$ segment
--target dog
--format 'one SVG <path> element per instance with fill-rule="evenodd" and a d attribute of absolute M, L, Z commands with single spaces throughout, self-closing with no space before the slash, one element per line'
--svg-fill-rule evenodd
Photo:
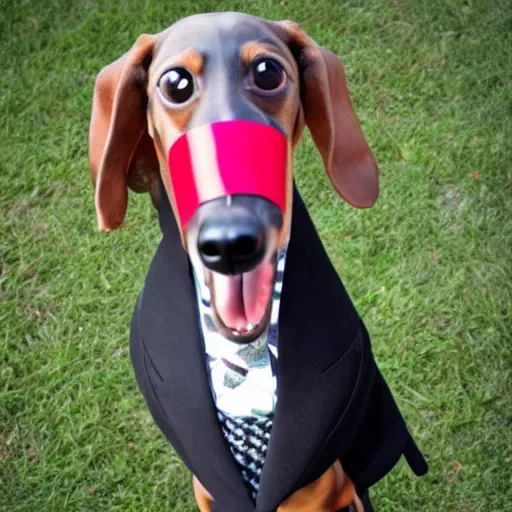
<path fill-rule="evenodd" d="M 306 125 L 310 131 L 334 190 L 350 205 L 360 208 L 372 207 L 378 196 L 378 167 L 349 100 L 344 70 L 338 57 L 312 40 L 298 25 L 290 21 L 273 22 L 238 13 L 211 13 L 182 19 L 157 35 L 141 35 L 128 52 L 100 72 L 95 82 L 89 141 L 89 156 L 99 230 L 108 232 L 122 226 L 127 209 L 128 191 L 148 192 L 159 213 L 163 237 L 135 309 L 131 335 L 131 352 L 137 381 L 154 419 L 193 474 L 193 491 L 200 511 L 336 511 L 348 507 L 359 512 L 371 510 L 368 499 L 360 497 L 404 455 L 417 475 L 426 472 L 426 463 L 412 439 L 386 385 L 374 363 L 367 333 L 327 256 L 292 180 L 292 155 Z"/>

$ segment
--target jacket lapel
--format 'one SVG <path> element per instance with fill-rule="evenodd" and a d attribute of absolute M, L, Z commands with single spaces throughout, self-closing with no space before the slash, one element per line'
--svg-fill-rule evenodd
<path fill-rule="evenodd" d="M 364 347 L 361 322 L 343 286 L 324 249 L 300 196 L 295 190 L 291 234 L 284 279 L 279 320 L 277 373 L 278 397 L 271 436 L 261 479 L 256 508 L 258 512 L 274 511 L 281 502 L 293 492 L 319 476 L 308 472 L 319 456 L 330 434 L 346 416 L 347 408 L 352 402 L 363 372 L 363 353 Z M 327 461 L 317 466 L 324 470 L 335 460 Z M 334 457 L 338 451 L 330 450 L 328 456 Z"/>
<path fill-rule="evenodd" d="M 139 326 L 144 352 L 145 371 L 162 420 L 159 425 L 180 456 L 205 487 L 213 492 L 220 505 L 229 510 L 254 511 L 254 506 L 224 437 L 216 415 L 216 411 L 207 376 L 204 347 L 198 325 L 196 300 L 187 257 L 182 247 L 179 235 L 173 218 L 169 219 L 167 214 L 160 212 L 164 238 L 153 261 L 135 313 L 139 315 Z"/>

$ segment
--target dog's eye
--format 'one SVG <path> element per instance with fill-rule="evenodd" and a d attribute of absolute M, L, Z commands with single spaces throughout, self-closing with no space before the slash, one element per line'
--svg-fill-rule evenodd
<path fill-rule="evenodd" d="M 158 82 L 158 86 L 164 98 L 169 102 L 179 104 L 184 103 L 190 99 L 194 93 L 194 79 L 190 72 L 184 68 L 178 67 L 166 71 L 160 78 Z"/>
<path fill-rule="evenodd" d="M 275 59 L 262 59 L 254 62 L 252 66 L 253 78 L 256 87 L 264 91 L 272 91 L 279 88 L 285 81 L 286 75 L 281 65 Z"/>

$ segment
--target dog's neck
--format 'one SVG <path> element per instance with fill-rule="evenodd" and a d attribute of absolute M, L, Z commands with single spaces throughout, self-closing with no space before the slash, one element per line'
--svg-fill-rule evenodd
<path fill-rule="evenodd" d="M 278 319 L 280 302 L 286 257 L 286 248 L 277 255 L 276 275 L 273 289 L 270 320 L 267 329 L 252 343 L 241 344 L 228 340 L 220 334 L 215 326 L 210 300 L 210 292 L 199 272 L 194 272 L 200 326 L 204 342 L 211 388 L 218 411 L 233 416 L 269 416 L 273 414 L 277 400 L 276 389 L 277 385 L 276 364 L 278 353 Z"/>

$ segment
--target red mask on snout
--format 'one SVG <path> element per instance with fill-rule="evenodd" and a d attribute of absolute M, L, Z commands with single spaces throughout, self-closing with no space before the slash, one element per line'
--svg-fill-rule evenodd
<path fill-rule="evenodd" d="M 196 210 L 202 203 L 221 197 L 234 194 L 246 194 L 255 195 L 268 199 L 279 207 L 284 219 L 287 210 L 288 194 L 289 151 L 287 138 L 277 129 L 257 122 L 235 120 L 217 122 L 196 127 L 182 134 L 170 148 L 168 156 L 168 165 L 181 229 L 184 234 L 188 223 Z"/>

